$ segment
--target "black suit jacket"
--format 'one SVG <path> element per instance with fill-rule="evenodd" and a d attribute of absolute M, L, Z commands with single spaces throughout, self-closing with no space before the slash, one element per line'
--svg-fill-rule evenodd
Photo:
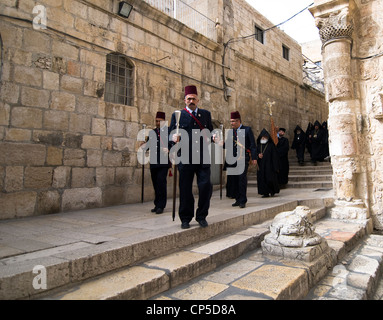
<path fill-rule="evenodd" d="M 184 163 L 183 164 L 181 160 L 181 165 L 193 164 L 193 153 L 195 157 L 198 152 L 199 154 L 199 164 L 202 164 L 204 166 L 210 166 L 210 162 L 208 163 L 204 163 L 203 158 L 210 157 L 208 146 L 211 141 L 211 131 L 213 130 L 211 117 L 211 113 L 206 110 L 198 108 L 196 116 L 197 120 L 198 118 L 199 124 L 185 109 L 181 110 L 181 114 L 179 124 L 179 129 L 185 130 L 188 136 L 189 140 L 189 163 Z M 171 123 L 169 129 L 170 135 L 170 139 L 172 139 L 172 131 L 176 129 L 175 113 L 172 114 Z M 196 132 L 200 133 L 199 143 L 196 142 L 198 135 Z M 201 131 L 205 129 L 209 131 L 204 135 Z M 178 155 L 180 158 L 181 154 L 179 151 Z M 204 143 L 204 139 L 209 140 Z M 182 140 L 182 134 L 181 137 Z"/>
<path fill-rule="evenodd" d="M 150 168 L 155 168 L 170 167 L 169 157 L 169 153 L 163 151 L 164 147 L 170 150 L 170 146 L 168 138 L 168 126 L 159 129 L 155 128 L 149 132 L 149 140 L 148 142 L 150 146 L 149 151 L 150 149 Z"/>
<path fill-rule="evenodd" d="M 245 154 L 245 160 L 247 164 L 250 160 L 250 154 L 252 160 L 257 160 L 256 145 L 255 139 L 251 127 L 246 126 L 242 125 L 240 129 L 237 130 L 237 135 L 240 136 L 244 134 L 245 140 L 245 144 L 241 145 L 238 143 L 236 141 L 234 129 L 232 129 L 233 156 L 237 158 L 237 155 Z M 235 167 L 236 163 L 232 164 L 226 166 L 230 167 Z M 231 138 L 230 135 L 228 138 L 232 139 Z M 227 143 L 231 143 L 228 141 L 227 139 Z M 238 142 L 240 142 L 239 140 L 238 138 Z M 225 143 L 225 147 L 226 149 L 226 145 Z"/>

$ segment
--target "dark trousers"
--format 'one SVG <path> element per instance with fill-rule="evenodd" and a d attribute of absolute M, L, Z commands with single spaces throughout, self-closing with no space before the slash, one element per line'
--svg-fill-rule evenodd
<path fill-rule="evenodd" d="M 206 219 L 210 205 L 210 201 L 212 193 L 212 185 L 210 179 L 210 167 L 205 167 L 201 165 L 183 165 L 178 165 L 179 175 L 179 190 L 180 194 L 179 217 L 182 222 L 190 222 L 194 216 L 194 205 L 193 186 L 194 174 L 197 178 L 197 184 L 199 193 L 198 206 L 196 213 L 196 220 L 199 221 Z"/>
<path fill-rule="evenodd" d="M 152 182 L 154 187 L 155 195 L 154 203 L 155 207 L 163 209 L 166 207 L 167 199 L 167 181 L 168 167 L 159 167 L 157 168 L 152 168 L 150 169 Z"/>
<path fill-rule="evenodd" d="M 248 182 L 247 177 L 247 173 L 249 165 L 248 161 L 246 161 L 245 166 L 244 172 L 241 174 L 232 176 L 233 184 L 237 190 L 236 197 L 236 202 L 240 204 L 246 204 L 247 202 L 247 186 Z"/>
<path fill-rule="evenodd" d="M 227 175 L 226 192 L 226 197 L 237 199 L 238 189 L 238 181 L 237 176 L 233 175 Z"/>

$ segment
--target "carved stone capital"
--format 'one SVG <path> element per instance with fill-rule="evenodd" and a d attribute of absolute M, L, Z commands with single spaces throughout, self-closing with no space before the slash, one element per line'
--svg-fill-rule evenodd
<path fill-rule="evenodd" d="M 353 15 L 355 6 L 352 0 L 330 0 L 326 1 L 315 1 L 320 3 L 309 10 L 315 18 L 316 26 L 318 27 L 321 40 L 322 40 L 323 45 L 330 41 L 343 38 L 352 39 L 352 35 L 354 28 L 354 20 Z"/>
<path fill-rule="evenodd" d="M 316 24 L 319 29 L 319 32 L 322 43 L 324 44 L 332 40 L 342 38 L 352 38 L 352 34 L 354 29 L 354 24 L 352 19 L 349 15 L 348 8 L 344 8 L 344 9 L 338 12 L 331 15 L 326 19 L 320 18 L 316 19 Z"/>

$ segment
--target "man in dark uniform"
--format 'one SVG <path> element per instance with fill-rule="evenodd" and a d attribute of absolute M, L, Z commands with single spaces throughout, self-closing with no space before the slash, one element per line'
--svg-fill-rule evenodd
<path fill-rule="evenodd" d="M 179 177 L 179 188 L 180 196 L 179 215 L 181 222 L 181 228 L 185 229 L 190 228 L 190 222 L 194 216 L 194 198 L 192 190 L 194 177 L 196 174 L 199 193 L 198 205 L 195 218 L 199 223 L 201 227 L 207 227 L 208 225 L 206 218 L 208 214 L 212 192 L 212 185 L 210 179 L 211 168 L 210 167 L 210 155 L 208 146 L 211 141 L 210 133 L 213 129 L 210 111 L 205 110 L 197 107 L 199 102 L 197 90 L 196 86 L 187 86 L 185 89 L 185 102 L 186 106 L 181 112 L 179 122 L 180 136 L 174 135 L 170 138 L 176 143 L 183 139 L 182 134 L 186 133 L 188 137 L 189 156 L 181 156 L 181 161 L 178 165 Z M 171 132 L 176 129 L 176 118 L 174 113 L 173 113 L 169 130 Z"/>
<path fill-rule="evenodd" d="M 232 136 L 230 133 L 228 138 L 232 137 L 233 143 L 233 157 L 237 159 L 235 163 L 227 165 L 227 168 L 232 168 L 237 167 L 240 160 L 245 161 L 244 170 L 241 170 L 232 176 L 228 170 L 228 183 L 236 190 L 235 197 L 236 201 L 231 206 L 238 206 L 245 209 L 247 201 L 247 174 L 250 163 L 256 165 L 257 161 L 256 152 L 256 145 L 254 135 L 250 126 L 242 126 L 240 112 L 236 111 L 231 113 L 230 122 L 232 129 Z"/>
<path fill-rule="evenodd" d="M 151 177 L 155 193 L 154 205 L 156 206 L 150 211 L 160 215 L 166 206 L 167 200 L 167 177 L 169 166 L 169 160 L 168 156 L 169 152 L 168 131 L 168 128 L 165 122 L 165 112 L 157 112 L 155 122 L 156 120 L 156 128 L 149 132 L 150 156 L 150 167 Z"/>

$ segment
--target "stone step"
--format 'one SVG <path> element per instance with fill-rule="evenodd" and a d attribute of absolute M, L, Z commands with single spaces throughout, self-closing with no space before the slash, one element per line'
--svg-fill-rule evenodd
<path fill-rule="evenodd" d="M 201 276 L 185 284 L 167 291 L 153 298 L 161 300 L 170 299 L 200 299 L 203 293 L 203 299 L 217 300 L 256 299 L 292 300 L 305 299 L 313 288 L 323 279 L 327 276 L 328 270 L 335 266 L 339 261 L 343 261 L 349 253 L 366 235 L 369 228 L 367 223 L 352 223 L 334 219 L 322 218 L 314 222 L 315 231 L 327 240 L 329 248 L 325 254 L 310 262 L 288 259 L 264 253 L 261 248 L 251 251 L 240 258 L 211 272 Z"/>
<path fill-rule="evenodd" d="M 301 181 L 297 182 L 289 182 L 288 185 L 289 188 L 305 188 L 332 189 L 333 187 L 332 181 Z"/>
<path fill-rule="evenodd" d="M 343 257 L 321 281 L 311 289 L 309 293 L 305 298 L 307 300 L 374 300 L 374 295 L 382 278 L 383 268 L 383 235 L 372 234 L 363 238 L 361 242 L 357 244 L 353 250 Z"/>
<path fill-rule="evenodd" d="M 332 189 L 333 185 L 331 180 L 327 180 L 329 181 L 292 181 L 287 184 L 287 188 L 304 188 L 311 189 L 309 188 L 320 189 Z M 256 187 L 257 185 L 257 180 L 251 180 L 249 176 L 248 185 L 250 187 Z"/>
<path fill-rule="evenodd" d="M 254 226 L 239 232 L 231 234 L 219 239 L 181 250 L 171 254 L 155 259 L 146 262 L 137 266 L 129 267 L 119 271 L 87 281 L 74 287 L 44 298 L 46 299 L 75 300 L 98 300 L 115 299 L 140 300 L 147 299 L 188 281 L 196 277 L 213 270 L 221 265 L 230 261 L 249 250 L 259 247 L 264 235 L 268 230 L 266 227 Z"/>
<path fill-rule="evenodd" d="M 333 173 L 332 169 L 323 168 L 325 169 L 311 168 L 306 169 L 304 168 L 290 168 L 289 173 L 290 174 L 295 174 L 306 175 L 317 174 L 332 175 Z"/>
<path fill-rule="evenodd" d="M 296 181 L 331 181 L 332 183 L 332 175 L 292 175 L 290 173 L 289 178 L 289 182 Z"/>
<path fill-rule="evenodd" d="M 138 265 L 130 267 L 92 279 L 49 296 L 44 297 L 44 299 L 63 300 L 99 300 L 122 299 L 148 299 L 172 288 L 176 287 L 197 277 L 207 273 L 237 258 L 245 253 L 260 247 L 261 242 L 266 234 L 269 233 L 269 226 L 272 220 L 271 218 L 263 223 L 251 226 L 240 231 L 224 235 L 215 239 L 203 242 L 197 245 L 190 246 L 176 252 L 154 259 L 149 260 Z M 312 209 L 313 219 L 321 219 L 325 214 L 325 207 Z"/>
<path fill-rule="evenodd" d="M 297 160 L 293 160 L 289 159 L 289 165 L 292 166 L 307 167 L 305 166 L 322 167 L 331 167 L 331 162 L 327 161 L 313 163 L 309 161 L 304 162 L 302 166 L 301 166 Z"/>
<path fill-rule="evenodd" d="M 45 241 L 45 245 L 41 249 L 24 253 L 18 252 L 0 259 L 0 299 L 19 299 L 36 298 L 42 291 L 33 287 L 33 282 L 36 276 L 32 271 L 37 266 L 44 266 L 46 273 L 48 286 L 43 293 L 67 286 L 77 285 L 88 279 L 136 265 L 198 243 L 236 232 L 271 219 L 281 211 L 292 210 L 301 202 L 296 200 L 280 199 L 265 203 L 259 199 L 259 205 L 250 205 L 242 210 L 237 210 L 231 207 L 231 200 L 220 200 L 216 195 L 212 199 L 212 206 L 209 215 L 209 227 L 202 229 L 196 222 L 192 223 L 190 229 L 182 230 L 178 222 L 171 222 L 169 215 L 164 213 L 160 216 L 144 214 L 142 204 L 138 204 L 104 209 L 97 209 L 69 214 L 60 214 L 17 221 L 4 222 L 1 226 L 7 229 L 11 228 L 20 233 L 19 239 L 26 237 L 25 233 L 41 234 L 41 241 Z M 62 235 L 55 239 L 50 236 L 55 242 L 52 247 L 47 247 L 46 243 L 51 240 L 43 238 L 45 233 L 63 229 Z M 301 203 L 315 205 L 319 202 L 332 201 L 332 198 L 326 199 L 305 200 Z M 118 237 L 111 237 L 101 232 L 123 233 Z M 62 237 L 73 237 L 72 243 Z M 43 242 L 36 243 L 30 245 L 43 245 Z M 146 204 L 148 210 L 151 203 Z M 107 221 L 109 215 L 112 222 Z M 63 241 L 68 244 L 59 245 Z M 134 210 L 129 213 L 125 210 Z M 93 232 L 92 225 L 96 227 Z"/>

